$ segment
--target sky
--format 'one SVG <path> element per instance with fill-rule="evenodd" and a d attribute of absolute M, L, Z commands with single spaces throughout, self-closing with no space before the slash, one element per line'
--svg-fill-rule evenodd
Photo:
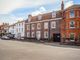
<path fill-rule="evenodd" d="M 53 11 L 58 10 L 60 10 L 61 2 L 61 0 L 0 0 L 0 24 L 4 23 L 3 22 L 12 24 L 20 20 L 26 20 L 27 19 L 29 14 L 31 14 L 33 16 L 40 14 L 41 14 Z M 78 0 L 64 0 L 65 8 L 66 8 L 74 4 L 80 4 L 80 1 Z"/>

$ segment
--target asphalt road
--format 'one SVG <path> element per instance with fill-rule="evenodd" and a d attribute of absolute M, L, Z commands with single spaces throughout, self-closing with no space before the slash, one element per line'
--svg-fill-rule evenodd
<path fill-rule="evenodd" d="M 4 40 L 0 40 L 0 60 L 80 60 L 80 49 L 74 48 L 59 47 L 46 45 L 36 43 L 24 42 L 16 41 Z"/>

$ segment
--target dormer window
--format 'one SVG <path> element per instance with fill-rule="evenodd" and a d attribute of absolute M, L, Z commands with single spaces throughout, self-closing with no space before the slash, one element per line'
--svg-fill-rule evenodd
<path fill-rule="evenodd" d="M 54 10 L 52 13 L 52 18 L 55 18 L 56 16 L 56 12 Z"/>
<path fill-rule="evenodd" d="M 42 16 L 40 14 L 38 17 L 38 20 L 41 20 L 42 18 Z"/>
<path fill-rule="evenodd" d="M 71 10 L 70 13 L 70 18 L 73 18 L 75 14 L 74 15 L 74 10 Z"/>

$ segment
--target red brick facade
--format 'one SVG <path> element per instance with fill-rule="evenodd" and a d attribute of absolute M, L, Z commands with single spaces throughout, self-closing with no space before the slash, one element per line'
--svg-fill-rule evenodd
<path fill-rule="evenodd" d="M 80 38 L 80 5 L 74 5 L 70 7 L 64 11 L 64 17 L 63 20 L 61 21 L 61 38 L 62 38 L 62 42 L 73 42 L 71 41 L 71 34 L 73 34 L 74 35 L 74 37 L 73 36 L 74 40 L 72 41 L 76 42 L 79 41 Z M 73 25 L 72 25 L 72 28 L 71 25 L 70 25 L 71 23 L 70 22 L 73 21 Z M 72 17 L 69 15 L 72 14 Z M 70 11 L 73 11 L 73 12 Z M 66 41 L 66 40 L 68 40 Z M 74 12 L 74 13 L 73 13 Z"/>

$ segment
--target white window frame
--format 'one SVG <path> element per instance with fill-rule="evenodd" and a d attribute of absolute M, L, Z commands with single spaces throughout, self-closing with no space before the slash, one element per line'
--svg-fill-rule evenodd
<path fill-rule="evenodd" d="M 37 23 L 37 29 L 41 29 L 41 23 Z M 40 27 L 39 28 L 39 26 L 40 26 Z"/>
<path fill-rule="evenodd" d="M 23 29 L 24 28 L 21 28 L 22 32 L 24 32 Z"/>
<path fill-rule="evenodd" d="M 52 14 L 52 18 L 55 18 L 56 16 L 56 11 L 53 11 Z"/>
<path fill-rule="evenodd" d="M 51 28 L 56 28 L 56 21 L 51 21 Z"/>
<path fill-rule="evenodd" d="M 48 22 L 44 22 L 44 29 L 48 29 L 49 22 L 48 24 Z"/>
<path fill-rule="evenodd" d="M 44 38 L 48 38 L 49 34 L 48 36 L 48 31 L 44 31 Z M 47 35 L 46 36 L 46 34 L 47 34 Z"/>
<path fill-rule="evenodd" d="M 32 38 L 36 37 L 35 36 L 35 32 L 32 32 L 31 35 Z"/>
<path fill-rule="evenodd" d="M 30 32 L 27 32 L 27 37 L 30 37 Z"/>
<path fill-rule="evenodd" d="M 74 10 L 70 10 L 70 18 L 74 18 L 75 17 L 75 11 Z M 74 11 L 73 15 L 74 14 L 72 17 L 72 11 L 73 13 Z"/>
<path fill-rule="evenodd" d="M 27 25 L 27 30 L 30 30 L 30 25 Z"/>
<path fill-rule="evenodd" d="M 34 30 L 35 28 L 35 24 L 31 24 L 31 29 Z"/>
<path fill-rule="evenodd" d="M 71 20 L 70 23 L 70 28 L 75 28 L 75 21 L 73 20 Z M 73 22 L 74 26 L 74 27 L 71 27 L 71 22 Z"/>

